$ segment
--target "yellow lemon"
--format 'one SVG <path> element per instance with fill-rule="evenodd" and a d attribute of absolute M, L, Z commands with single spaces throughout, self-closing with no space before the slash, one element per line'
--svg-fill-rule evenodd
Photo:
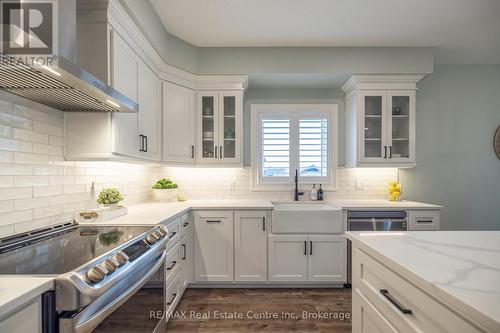
<path fill-rule="evenodd" d="M 396 190 L 396 191 L 400 192 L 401 190 L 401 185 L 400 184 L 396 184 L 395 188 Z"/>

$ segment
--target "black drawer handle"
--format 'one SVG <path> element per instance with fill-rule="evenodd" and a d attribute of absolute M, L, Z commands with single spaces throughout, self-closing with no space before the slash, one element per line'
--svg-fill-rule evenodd
<path fill-rule="evenodd" d="M 182 244 L 181 247 L 182 245 L 183 253 L 182 260 L 186 260 L 187 255 L 186 248 L 186 244 Z"/>
<path fill-rule="evenodd" d="M 417 223 L 433 223 L 433 220 L 417 220 Z"/>
<path fill-rule="evenodd" d="M 171 270 L 176 266 L 177 262 L 178 261 L 172 261 L 172 262 L 171 266 L 170 266 L 165 269 L 170 270 Z"/>
<path fill-rule="evenodd" d="M 304 255 L 308 256 L 307 255 L 307 241 L 304 241 Z"/>
<path fill-rule="evenodd" d="M 172 297 L 170 301 L 166 303 L 168 304 L 166 305 L 171 305 L 173 303 L 177 296 L 177 293 L 173 293 L 175 294 L 172 294 Z"/>
<path fill-rule="evenodd" d="M 170 239 L 176 235 L 178 233 L 176 232 L 172 232 L 172 233 L 168 238 Z"/>
<path fill-rule="evenodd" d="M 183 225 L 183 227 L 185 227 L 189 225 L 189 222 L 185 222 Z"/>
<path fill-rule="evenodd" d="M 210 223 L 221 223 L 221 220 L 208 220 L 205 222 Z"/>
<path fill-rule="evenodd" d="M 401 312 L 404 314 L 412 314 L 412 310 L 406 308 L 402 305 L 395 299 L 390 295 L 388 290 L 384 289 L 380 289 L 380 293 L 392 304 Z"/>

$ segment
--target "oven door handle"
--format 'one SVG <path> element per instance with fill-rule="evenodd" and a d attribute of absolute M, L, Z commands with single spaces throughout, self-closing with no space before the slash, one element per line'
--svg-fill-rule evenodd
<path fill-rule="evenodd" d="M 63 330 L 63 332 L 85 333 L 90 332 L 95 328 L 107 317 L 136 293 L 141 288 L 142 288 L 152 275 L 155 274 L 164 262 L 166 255 L 166 251 L 163 251 L 161 256 L 150 270 L 145 273 L 143 277 L 130 287 L 127 291 L 97 312 L 89 319 L 74 326 L 74 322 L 78 317 L 78 315 L 72 318 L 62 319 L 63 321 L 67 320 L 71 320 L 72 331 Z M 63 328 L 68 328 L 65 324 Z"/>

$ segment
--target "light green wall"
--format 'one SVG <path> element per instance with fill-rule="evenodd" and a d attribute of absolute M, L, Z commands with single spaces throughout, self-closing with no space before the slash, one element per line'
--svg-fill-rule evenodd
<path fill-rule="evenodd" d="M 279 48 L 257 48 L 253 47 L 243 48 L 199 48 L 199 72 L 205 74 L 240 74 L 263 73 L 325 73 L 360 74 L 390 74 L 394 73 L 405 74 L 416 74 L 432 73 L 434 61 L 433 48 L 336 48 L 332 47 L 290 48 L 283 47 Z"/>
<path fill-rule="evenodd" d="M 465 230 L 482 229 L 500 229 L 500 161 L 496 156 L 492 147 L 494 131 L 500 124 L 500 65 L 440 65 L 435 67 L 435 73 L 421 81 L 418 86 L 416 119 L 417 137 L 416 151 L 418 166 L 413 169 L 400 171 L 404 198 L 414 200 L 441 204 L 445 206 L 441 216 L 442 229 L 461 229 Z"/>
<path fill-rule="evenodd" d="M 161 22 L 150 2 L 142 0 L 121 0 L 121 2 L 127 10 L 132 18 L 158 52 L 165 62 L 171 65 L 194 73 L 198 72 L 198 48 L 168 33 Z"/>
<path fill-rule="evenodd" d="M 339 104 L 339 165 L 344 163 L 344 95 L 340 89 L 334 89 L 318 88 L 314 89 L 302 88 L 251 88 L 245 92 L 244 103 L 243 121 L 244 133 L 244 146 L 243 151 L 244 165 L 249 166 L 251 163 L 251 104 L 284 104 L 291 103 L 314 104 Z"/>

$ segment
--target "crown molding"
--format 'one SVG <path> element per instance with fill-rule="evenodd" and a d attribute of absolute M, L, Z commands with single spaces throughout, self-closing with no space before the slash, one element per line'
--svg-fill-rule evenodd
<path fill-rule="evenodd" d="M 426 75 L 392 74 L 390 75 L 352 75 L 349 80 L 344 83 L 341 88 L 347 96 L 356 90 L 366 90 L 389 89 L 417 90 L 416 84 Z"/>

